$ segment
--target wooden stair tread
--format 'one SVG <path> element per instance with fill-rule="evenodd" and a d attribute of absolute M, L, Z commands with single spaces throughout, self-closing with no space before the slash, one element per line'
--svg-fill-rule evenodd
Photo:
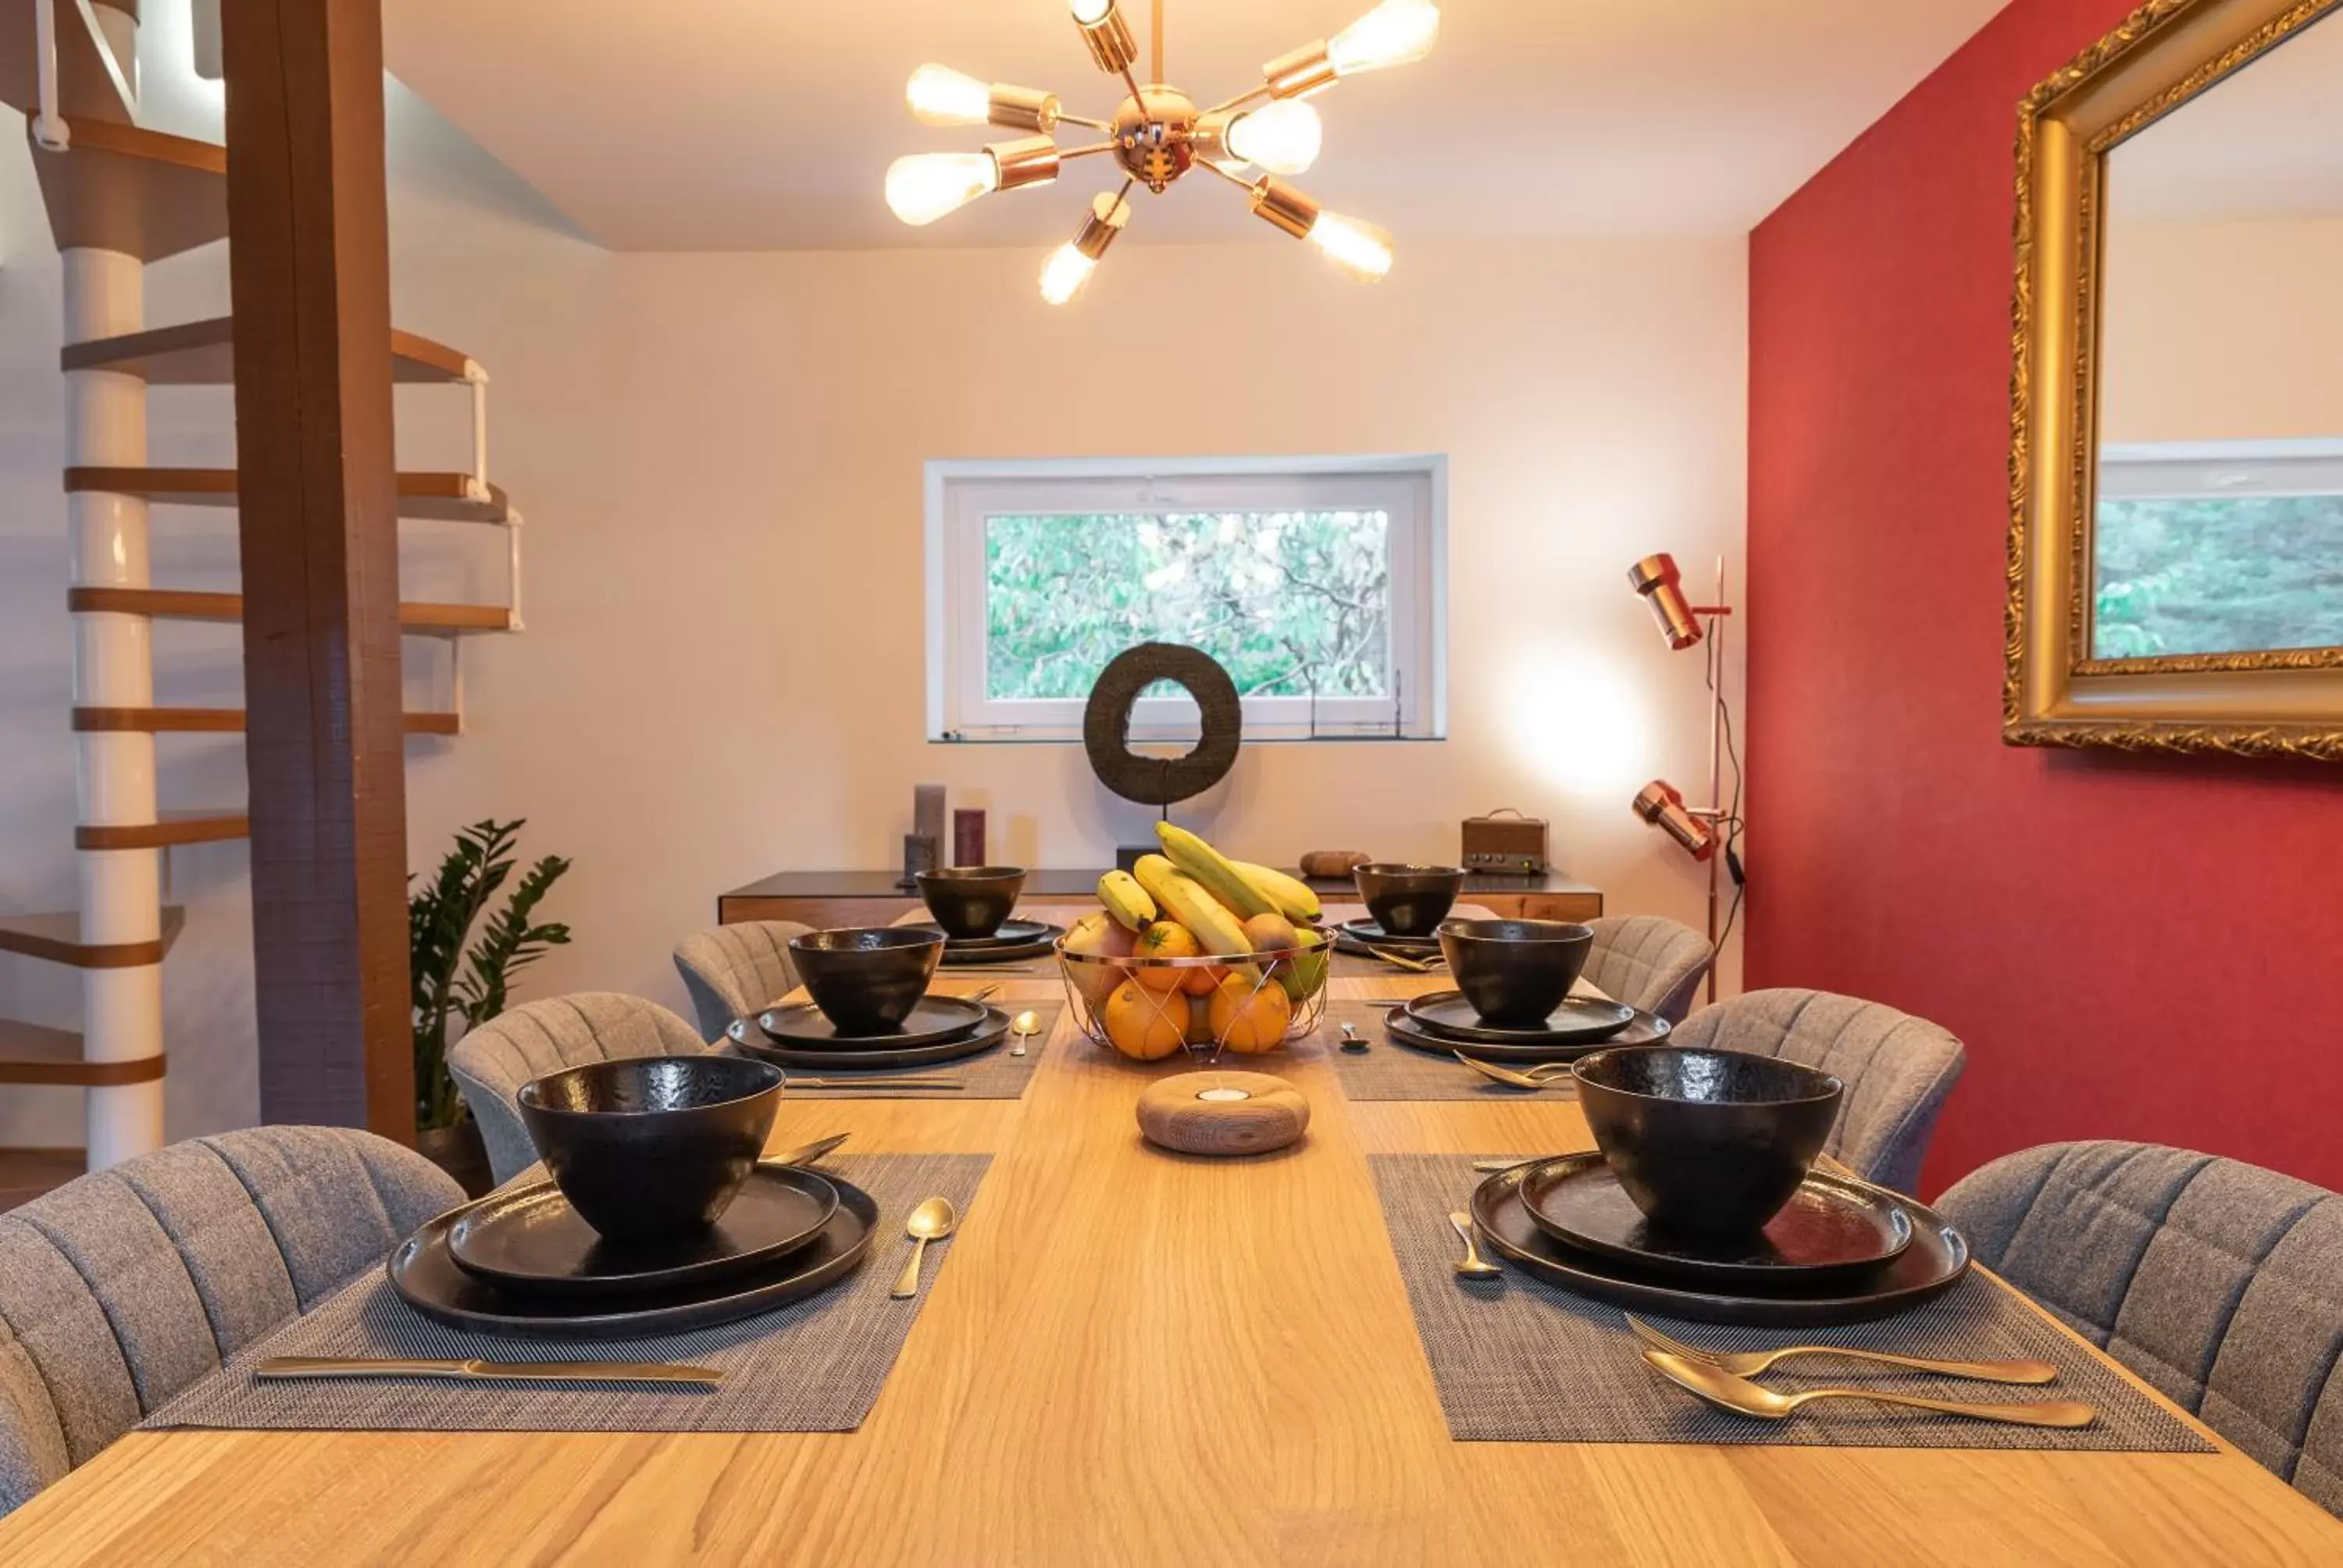
<path fill-rule="evenodd" d="M 67 492 L 97 491 L 140 496 L 156 504 L 234 507 L 237 498 L 237 475 L 233 468 L 78 467 L 65 469 L 65 487 Z M 503 490 L 490 484 L 488 501 L 474 500 L 468 492 L 470 476 L 455 472 L 400 472 L 397 477 L 400 518 L 488 523 L 507 522 L 511 511 Z"/>
<path fill-rule="evenodd" d="M 156 1081 L 165 1075 L 166 1062 L 163 1055 L 123 1060 L 95 1061 L 85 1059 L 83 1037 L 76 1032 L 0 1018 L 0 1084 L 32 1084 L 55 1086 L 107 1087 Z"/>
<path fill-rule="evenodd" d="M 59 110 L 73 129 L 85 121 L 128 125 L 136 120 L 131 85 L 90 11 L 89 0 L 57 0 L 55 11 Z M 38 105 L 37 28 L 34 5 L 27 1 L 0 7 L 0 101 L 31 117 Z M 118 6 L 136 16 L 136 3 Z"/>
<path fill-rule="evenodd" d="M 154 941 L 89 945 L 81 941 L 78 911 L 47 911 L 0 916 L 0 952 L 10 952 L 77 968 L 128 968 L 160 962 L 185 925 L 185 910 L 181 906 L 166 905 L 161 910 L 160 938 Z"/>
<path fill-rule="evenodd" d="M 152 849 L 248 838 L 250 829 L 248 813 L 240 808 L 162 809 L 153 824 L 80 824 L 74 830 L 76 849 Z"/>
<path fill-rule="evenodd" d="M 222 317 L 65 346 L 60 354 L 61 370 L 103 369 L 139 376 L 153 385 L 231 385 L 233 381 L 233 317 Z M 447 383 L 465 381 L 471 361 L 459 351 L 420 336 L 393 329 L 391 339 L 394 380 L 402 383 Z"/>
<path fill-rule="evenodd" d="M 69 1182 L 85 1172 L 87 1156 L 83 1149 L 10 1147 L 0 1147 L 0 1212 L 12 1209 Z"/>
<path fill-rule="evenodd" d="M 156 618 L 233 623 L 242 619 L 243 602 L 241 594 L 165 589 L 82 587 L 68 589 L 68 610 L 142 614 Z M 418 634 L 448 634 L 511 631 L 511 611 L 505 606 L 405 601 L 400 607 L 401 629 Z"/>
<path fill-rule="evenodd" d="M 224 149 L 219 146 L 101 120 L 70 121 L 71 146 L 61 154 L 33 146 L 33 157 L 57 249 L 85 246 L 125 253 L 148 264 L 227 236 Z"/>
<path fill-rule="evenodd" d="M 118 708 L 76 706 L 71 710 L 75 732 L 236 733 L 245 730 L 245 709 L 187 707 Z M 406 734 L 454 736 L 460 732 L 460 715 L 451 711 L 410 711 L 404 715 Z"/>

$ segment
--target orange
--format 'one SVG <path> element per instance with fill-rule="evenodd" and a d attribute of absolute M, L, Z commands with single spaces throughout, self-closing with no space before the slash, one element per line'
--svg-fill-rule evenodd
<path fill-rule="evenodd" d="M 1189 1045 L 1200 1045 L 1212 1043 L 1213 1037 L 1212 1027 L 1210 1003 L 1203 996 L 1188 997 L 1185 1001 L 1189 1010 L 1189 1021 L 1185 1038 Z"/>
<path fill-rule="evenodd" d="M 1124 981 L 1111 993 L 1102 1010 L 1103 1026 L 1113 1049 L 1136 1060 L 1156 1060 L 1181 1050 L 1189 1024 L 1188 1007 L 1183 1000 L 1161 995 L 1132 981 Z"/>
<path fill-rule="evenodd" d="M 1192 931 L 1175 921 L 1159 920 L 1148 926 L 1137 938 L 1136 956 L 1144 959 L 1186 959 L 1199 956 L 1202 951 Z M 1189 970 L 1184 967 L 1166 964 L 1139 966 L 1134 974 L 1140 984 L 1151 990 L 1166 992 L 1183 988 L 1192 974 L 1208 971 Z"/>
<path fill-rule="evenodd" d="M 1247 1054 L 1267 1052 L 1280 1046 L 1292 1016 L 1292 1002 L 1275 981 L 1258 982 L 1244 974 L 1230 974 L 1215 987 L 1210 1000 L 1210 1018 L 1214 1037 L 1228 1050 Z"/>

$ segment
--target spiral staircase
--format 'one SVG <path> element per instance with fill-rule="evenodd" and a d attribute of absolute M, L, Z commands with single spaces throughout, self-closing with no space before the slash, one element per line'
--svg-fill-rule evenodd
<path fill-rule="evenodd" d="M 151 630 L 156 620 L 238 622 L 244 608 L 238 593 L 183 591 L 150 580 L 147 510 L 154 506 L 234 508 L 235 469 L 160 468 L 146 463 L 146 389 L 152 386 L 232 386 L 236 328 L 228 317 L 148 327 L 143 318 L 145 266 L 228 237 L 225 148 L 138 126 L 136 55 L 138 0 L 0 0 L 0 101 L 26 113 L 31 156 L 63 267 L 67 464 L 62 478 L 72 550 L 66 600 L 75 631 L 72 727 L 77 749 L 76 909 L 0 915 L 0 960 L 66 965 L 82 975 L 82 1029 L 74 1031 L 0 1017 L 0 1093 L 15 1085 L 73 1086 L 85 1092 L 83 1148 L 0 1147 L 0 1209 L 163 1142 L 166 1059 L 160 970 L 186 916 L 165 900 L 164 859 L 173 847 L 246 837 L 249 822 L 241 805 L 160 806 L 155 736 L 243 730 L 242 709 L 156 705 Z M 390 346 L 397 381 L 466 387 L 473 401 L 473 464 L 468 471 L 398 474 L 400 518 L 471 522 L 499 530 L 508 563 L 505 604 L 402 603 L 403 633 L 447 639 L 455 675 L 449 709 L 406 714 L 408 734 L 453 735 L 461 730 L 460 639 L 478 634 L 519 632 L 519 515 L 486 477 L 486 372 L 458 349 L 397 331 Z"/>

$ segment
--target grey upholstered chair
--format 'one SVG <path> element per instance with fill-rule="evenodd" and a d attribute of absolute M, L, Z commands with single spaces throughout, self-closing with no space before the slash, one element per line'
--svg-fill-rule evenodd
<path fill-rule="evenodd" d="M 1655 1014 L 1673 1024 L 1682 1022 L 1713 958 L 1713 948 L 1700 933 L 1663 916 L 1602 917 L 1587 922 L 1595 934 L 1583 977 L 1614 1000 Z"/>
<path fill-rule="evenodd" d="M 709 1049 L 699 1034 L 683 1019 L 652 1001 L 619 993 L 587 992 L 531 1002 L 501 1014 L 465 1034 L 447 1052 L 447 1067 L 481 1131 L 495 1180 L 501 1184 L 528 1168 L 538 1158 L 517 1107 L 517 1091 L 527 1082 L 561 1069 L 605 1060 L 697 1053 Z"/>
<path fill-rule="evenodd" d="M 416 1226 L 464 1200 L 458 1184 L 418 1154 L 361 1131 L 336 1128 L 268 1127 L 187 1141 L 83 1177 L 0 1217 L 0 1515 L 103 1449 L 154 1410 L 275 1326 L 307 1310 L 357 1274 L 372 1269 Z"/>
<path fill-rule="evenodd" d="M 1939 1199 L 1938 1209 L 1967 1235 L 1975 1256 L 2312 1500 L 2343 1514 L 2343 1376 L 2335 1372 L 2343 1351 L 2343 1197 L 2256 1166 L 2167 1147 L 2113 1141 L 2050 1144 L 2004 1157 L 1964 1178 Z"/>
<path fill-rule="evenodd" d="M 789 940 L 813 929 L 792 921 L 755 921 L 722 925 L 686 939 L 674 949 L 673 960 L 692 999 L 703 1040 L 716 1041 L 732 1020 L 764 1009 L 798 986 L 799 980 L 788 950 Z"/>
<path fill-rule="evenodd" d="M 1845 1095 L 1825 1151 L 1866 1179 L 1908 1193 L 1914 1190 L 1936 1121 L 1965 1063 L 1961 1043 L 1941 1027 L 1883 1005 L 1825 992 L 1779 988 L 1746 993 L 1694 1013 L 1671 1037 L 1671 1044 L 1745 1051 L 1788 1059 L 1823 1069 L 1843 1080 Z"/>

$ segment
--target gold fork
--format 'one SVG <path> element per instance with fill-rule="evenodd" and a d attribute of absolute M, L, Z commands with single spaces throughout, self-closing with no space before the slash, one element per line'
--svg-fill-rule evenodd
<path fill-rule="evenodd" d="M 1673 1356 L 1742 1377 L 1755 1377 L 1786 1358 L 1807 1355 L 1828 1355 L 1949 1377 L 2012 1384 L 2045 1384 L 2056 1380 L 2057 1369 L 2047 1362 L 2027 1360 L 1974 1362 L 1922 1358 L 1885 1352 L 1829 1345 L 1802 1345 L 1761 1352 L 1736 1352 L 1703 1350 L 1676 1341 L 1632 1314 L 1624 1314 L 1632 1331 L 1644 1344 Z"/>
<path fill-rule="evenodd" d="M 1559 1063 L 1542 1064 L 1524 1073 L 1473 1057 L 1461 1050 L 1452 1053 L 1459 1062 L 1498 1082 L 1523 1089 L 1540 1090 L 1554 1087 L 1571 1086 L 1569 1064 Z"/>

